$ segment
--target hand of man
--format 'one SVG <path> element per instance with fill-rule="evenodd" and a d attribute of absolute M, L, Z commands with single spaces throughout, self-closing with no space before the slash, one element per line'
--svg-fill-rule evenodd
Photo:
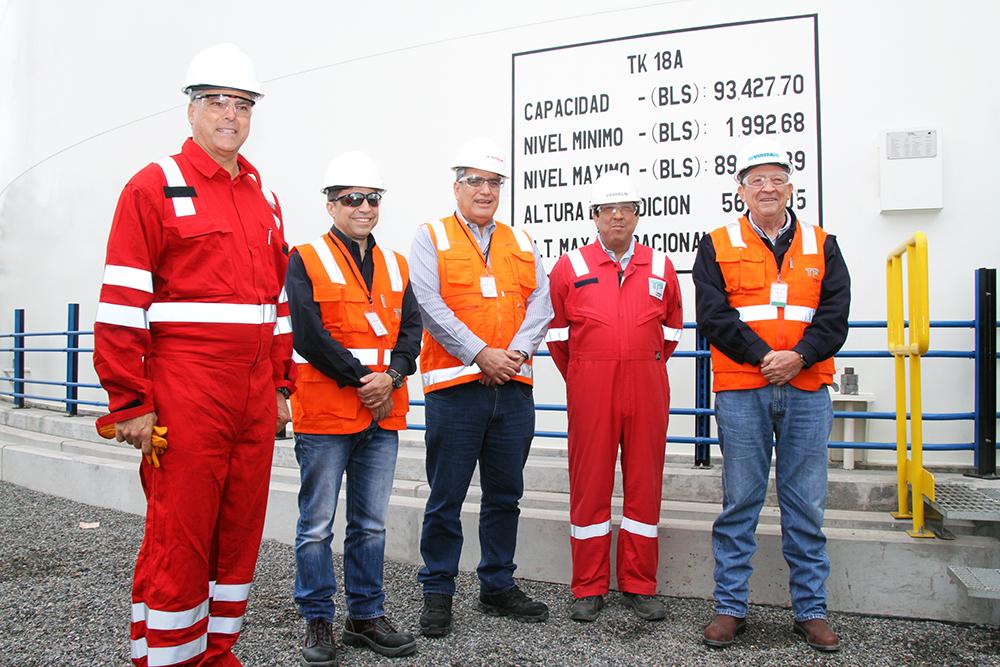
<path fill-rule="evenodd" d="M 360 378 L 362 385 L 358 390 L 358 396 L 364 406 L 371 409 L 384 403 L 390 399 L 393 390 L 392 379 L 389 375 L 384 372 L 372 372 Z"/>
<path fill-rule="evenodd" d="M 796 376 L 802 369 L 804 365 L 798 353 L 790 350 L 778 351 L 772 350 L 765 355 L 760 365 L 762 374 L 767 381 L 778 386 L 784 385 Z"/>
<path fill-rule="evenodd" d="M 479 367 L 483 374 L 482 383 L 488 386 L 501 385 L 510 380 L 520 369 L 522 357 L 519 353 L 497 348 L 486 347 L 477 354 L 474 360 Z"/>
<path fill-rule="evenodd" d="M 157 421 L 157 416 L 154 411 L 131 419 L 116 423 L 115 439 L 119 442 L 127 442 L 137 449 L 141 449 L 144 455 L 149 456 L 152 451 L 152 430 Z"/>
<path fill-rule="evenodd" d="M 276 391 L 277 409 L 275 433 L 282 432 L 291 419 L 287 401 L 282 393 Z"/>
<path fill-rule="evenodd" d="M 388 417 L 391 411 L 392 405 L 392 400 L 387 400 L 384 402 L 369 409 L 371 410 L 374 422 L 379 422 Z"/>

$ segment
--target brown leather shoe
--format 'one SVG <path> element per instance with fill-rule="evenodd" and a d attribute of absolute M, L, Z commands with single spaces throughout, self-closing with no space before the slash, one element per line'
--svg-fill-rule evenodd
<path fill-rule="evenodd" d="M 705 645 L 715 648 L 724 648 L 733 644 L 736 636 L 740 634 L 745 630 L 746 624 L 745 618 L 741 618 L 722 614 L 716 614 L 708 625 L 703 630 L 703 641 Z"/>
<path fill-rule="evenodd" d="M 825 619 L 819 618 L 800 622 L 795 620 L 793 627 L 793 631 L 798 635 L 804 637 L 808 645 L 816 650 L 824 652 L 837 652 L 840 648 L 839 640 L 837 634 L 833 632 Z"/>

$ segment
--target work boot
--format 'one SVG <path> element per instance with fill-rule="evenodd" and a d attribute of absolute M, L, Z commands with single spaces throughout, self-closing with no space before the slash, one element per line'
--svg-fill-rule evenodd
<path fill-rule="evenodd" d="M 336 649 L 330 620 L 321 618 L 307 619 L 306 633 L 301 651 L 300 664 L 304 667 L 335 667 L 339 664 L 336 653 Z"/>
<path fill-rule="evenodd" d="M 703 630 L 703 644 L 713 648 L 725 648 L 735 643 L 735 637 L 743 632 L 746 626 L 746 619 L 723 614 L 716 614 L 708 625 Z"/>
<path fill-rule="evenodd" d="M 388 657 L 406 656 L 415 652 L 417 647 L 416 640 L 411 633 L 398 633 L 391 622 L 384 615 L 371 619 L 361 620 L 347 619 L 342 639 L 346 645 L 354 647 L 369 647 L 378 654 Z"/>
<path fill-rule="evenodd" d="M 834 652 L 839 651 L 840 646 L 838 636 L 832 630 L 825 619 L 820 618 L 803 621 L 794 621 L 793 630 L 797 635 L 804 637 L 808 645 L 818 651 L 825 652 Z"/>
<path fill-rule="evenodd" d="M 571 620 L 583 622 L 592 622 L 597 619 L 604 604 L 603 596 L 586 596 L 588 597 L 575 598 L 570 611 L 570 616 Z"/>
<path fill-rule="evenodd" d="M 419 622 L 422 635 L 428 637 L 442 637 L 448 635 L 452 628 L 452 597 L 447 595 L 429 593 L 425 593 L 423 607 Z"/>
<path fill-rule="evenodd" d="M 658 621 L 663 620 L 666 616 L 666 609 L 664 604 L 654 596 L 645 595 L 625 592 L 623 594 L 626 605 L 640 618 L 647 621 Z"/>
<path fill-rule="evenodd" d="M 543 622 L 547 620 L 549 615 L 548 607 L 543 603 L 534 601 L 516 586 L 497 594 L 489 594 L 481 593 L 479 597 L 479 607 L 482 612 L 492 616 L 510 616 L 516 620 L 523 622 Z"/>

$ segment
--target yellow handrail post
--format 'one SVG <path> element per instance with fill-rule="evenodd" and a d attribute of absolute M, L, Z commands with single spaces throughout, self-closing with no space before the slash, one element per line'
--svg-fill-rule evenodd
<path fill-rule="evenodd" d="M 906 532 L 913 537 L 935 537 L 924 528 L 924 498 L 935 500 L 934 477 L 922 466 L 922 404 L 921 359 L 929 347 L 928 267 L 926 235 L 918 231 L 913 237 L 890 253 L 887 259 L 887 318 L 888 348 L 894 357 L 896 388 L 897 488 L 898 510 L 891 515 L 898 519 L 913 519 L 913 529 Z M 910 358 L 910 408 L 911 458 L 907 456 L 906 372 L 905 356 Z M 906 287 L 908 304 L 909 326 L 904 321 L 902 259 L 906 254 L 907 272 Z"/>

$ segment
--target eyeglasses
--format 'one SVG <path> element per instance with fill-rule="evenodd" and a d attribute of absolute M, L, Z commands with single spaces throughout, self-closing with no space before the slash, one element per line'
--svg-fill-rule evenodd
<path fill-rule="evenodd" d="M 372 207 L 378 207 L 383 194 L 378 192 L 374 192 L 366 194 L 359 192 L 353 192 L 335 198 L 335 200 L 346 206 L 353 208 L 360 207 L 365 200 Z"/>
<path fill-rule="evenodd" d="M 489 178 L 489 179 L 479 176 L 466 176 L 461 178 L 458 182 L 466 184 L 469 187 L 473 189 L 480 189 L 485 182 L 487 184 L 490 190 L 497 191 L 503 187 L 505 181 L 501 178 Z"/>
<path fill-rule="evenodd" d="M 603 216 L 611 216 L 620 211 L 624 215 L 633 215 L 637 213 L 637 206 L 633 203 L 623 203 L 621 204 L 612 204 L 596 205 L 593 207 L 593 211 Z"/>
<path fill-rule="evenodd" d="M 250 117 L 255 102 L 249 99 L 237 96 L 222 94 L 207 94 L 194 97 L 195 101 L 200 101 L 212 112 L 220 115 L 225 113 L 231 105 L 237 116 L 244 117 Z"/>
<path fill-rule="evenodd" d="M 756 189 L 764 187 L 766 183 L 770 182 L 775 187 L 780 187 L 788 184 L 790 181 L 789 175 L 784 173 L 768 176 L 759 175 L 743 179 L 743 184 L 751 188 Z"/>

